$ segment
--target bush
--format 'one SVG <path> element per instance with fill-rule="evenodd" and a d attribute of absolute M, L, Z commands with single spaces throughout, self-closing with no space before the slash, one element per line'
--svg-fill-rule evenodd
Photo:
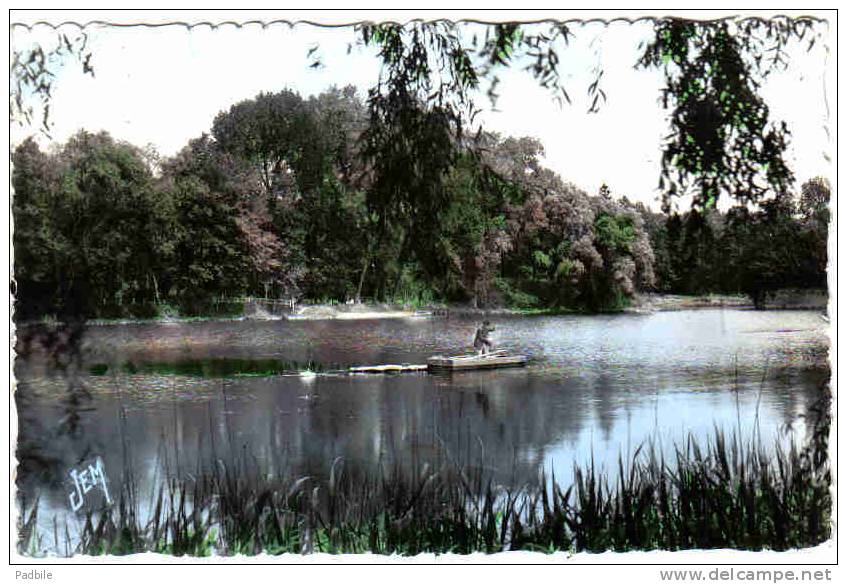
<path fill-rule="evenodd" d="M 412 307 L 419 307 L 432 305 L 436 295 L 433 289 L 418 276 L 417 271 L 413 266 L 406 265 L 402 269 L 398 284 L 395 288 L 394 294 L 385 300 L 389 303 Z"/>
<path fill-rule="evenodd" d="M 502 294 L 505 304 L 508 308 L 519 309 L 523 309 L 536 308 L 540 306 L 540 301 L 538 297 L 530 293 L 514 288 L 507 279 L 499 278 L 495 280 L 495 288 Z"/>
<path fill-rule="evenodd" d="M 161 318 L 177 318 L 181 315 L 178 307 L 174 305 L 167 303 L 160 303 L 156 305 L 156 312 L 155 316 Z"/>

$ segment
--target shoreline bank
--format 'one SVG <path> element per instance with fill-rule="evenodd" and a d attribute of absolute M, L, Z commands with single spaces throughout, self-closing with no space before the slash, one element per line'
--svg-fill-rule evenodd
<path fill-rule="evenodd" d="M 318 304 L 295 306 L 292 311 L 276 312 L 273 303 L 258 299 L 245 304 L 241 314 L 235 315 L 174 316 L 143 318 L 91 319 L 85 324 L 99 326 L 126 324 L 173 324 L 215 321 L 251 321 L 284 320 L 299 321 L 399 319 L 504 316 L 538 316 L 620 314 L 648 314 L 659 312 L 726 308 L 742 310 L 755 310 L 755 305 L 749 297 L 741 295 L 708 294 L 702 295 L 681 295 L 648 293 L 636 295 L 628 306 L 618 311 L 600 312 L 588 312 L 562 308 L 519 309 L 502 307 L 488 308 L 477 308 L 461 305 L 437 305 L 414 308 L 401 305 L 380 303 L 338 304 Z M 764 310 L 808 310 L 827 311 L 828 295 L 822 291 L 801 290 L 797 291 L 782 291 L 766 302 Z M 17 323 L 17 328 L 58 323 L 47 319 L 39 321 L 26 321 Z"/>

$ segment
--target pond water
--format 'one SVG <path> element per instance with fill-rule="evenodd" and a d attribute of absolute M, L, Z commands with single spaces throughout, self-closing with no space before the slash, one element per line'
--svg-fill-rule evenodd
<path fill-rule="evenodd" d="M 527 368 L 445 374 L 346 375 L 329 372 L 317 375 L 221 376 L 170 374 L 163 365 L 226 359 L 315 362 L 329 369 L 352 365 L 426 362 L 427 356 L 468 351 L 477 322 L 471 319 L 423 318 L 346 321 L 235 321 L 106 325 L 89 327 L 83 335 L 83 370 L 78 377 L 51 370 L 37 351 L 17 359 L 20 494 L 29 500 L 41 496 L 40 521 L 51 522 L 54 514 L 68 513 L 69 471 L 99 455 L 114 493 L 124 468 L 132 467 L 144 487 L 151 487 L 166 465 L 169 473 L 202 474 L 225 448 L 247 453 L 260 471 L 326 476 L 334 460 L 369 471 L 384 463 L 411 464 L 455 462 L 480 465 L 501 484 L 535 482 L 542 470 L 568 484 L 574 464 L 594 459 L 598 466 L 615 471 L 618 458 L 646 443 L 667 450 L 691 436 L 705 441 L 718 429 L 748 438 L 757 432 L 765 443 L 804 439 L 803 416 L 814 399 L 824 372 L 813 366 L 827 350 L 827 324 L 814 312 L 715 309 L 633 315 L 492 318 L 496 346 L 531 357 Z M 160 364 L 157 369 L 119 367 L 124 364 Z M 94 365 L 109 365 L 99 376 L 88 373 Z M 69 398 L 69 384 L 84 394 Z"/>

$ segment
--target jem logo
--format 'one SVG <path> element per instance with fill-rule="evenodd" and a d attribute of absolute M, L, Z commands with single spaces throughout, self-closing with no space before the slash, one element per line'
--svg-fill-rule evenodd
<path fill-rule="evenodd" d="M 70 469 L 70 475 L 73 481 L 74 490 L 69 493 L 69 497 L 70 505 L 73 511 L 77 511 L 82 507 L 85 500 L 85 496 L 93 489 L 98 486 L 100 487 L 106 500 L 107 504 L 111 504 L 111 499 L 108 491 L 106 474 L 101 457 L 97 457 L 93 464 L 89 464 L 86 468 L 80 470 L 76 469 Z"/>

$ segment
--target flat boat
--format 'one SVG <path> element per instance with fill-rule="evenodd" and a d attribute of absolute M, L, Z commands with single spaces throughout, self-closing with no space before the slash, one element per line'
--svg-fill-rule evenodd
<path fill-rule="evenodd" d="M 501 352 L 481 355 L 477 354 L 454 356 L 442 356 L 438 355 L 430 357 L 427 361 L 427 366 L 430 371 L 459 371 L 485 369 L 525 366 L 528 361 L 528 357 L 523 355 L 508 355 Z"/>

